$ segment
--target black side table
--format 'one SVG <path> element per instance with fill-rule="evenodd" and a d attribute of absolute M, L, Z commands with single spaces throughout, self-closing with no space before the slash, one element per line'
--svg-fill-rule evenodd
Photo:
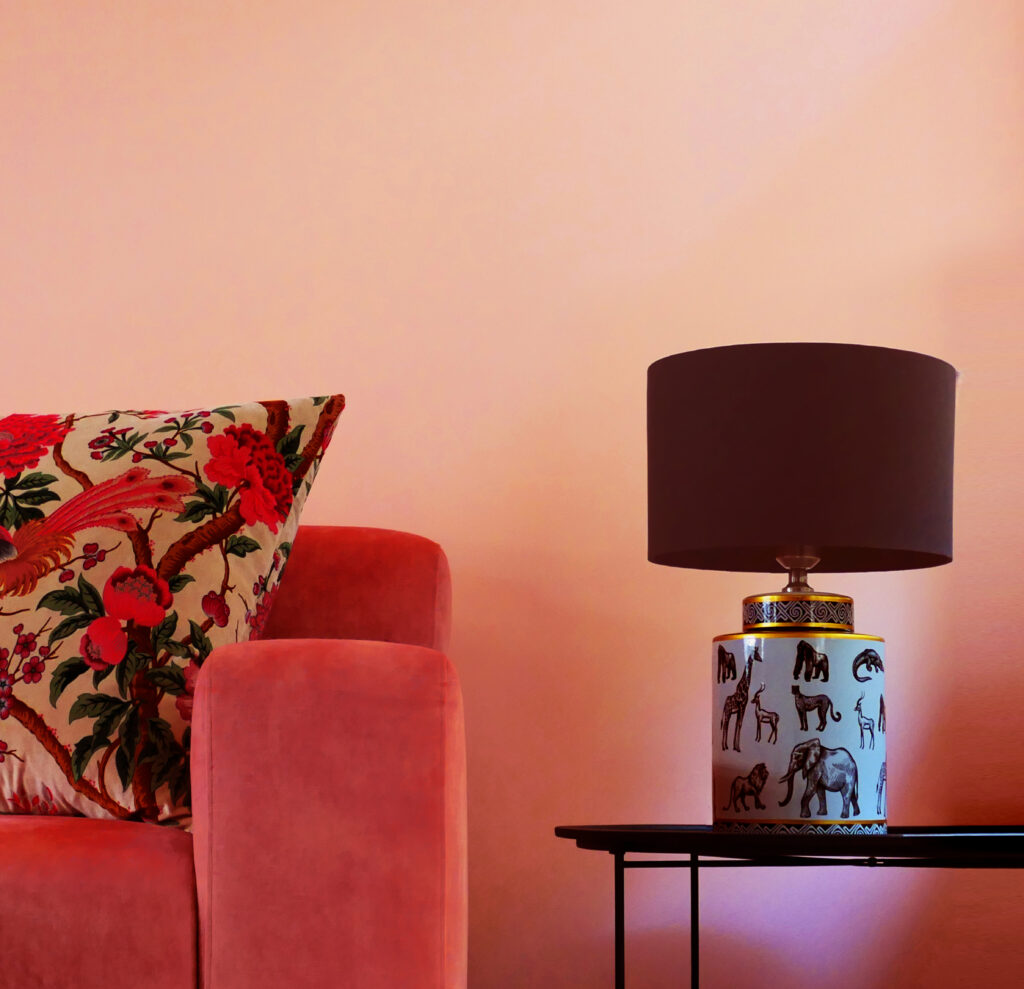
<path fill-rule="evenodd" d="M 623 825 L 557 826 L 555 836 L 575 840 L 579 848 L 611 852 L 615 865 L 615 989 L 625 989 L 624 920 L 624 870 L 636 868 L 686 868 L 690 870 L 691 909 L 690 928 L 691 954 L 690 981 L 693 988 L 699 987 L 699 869 L 720 867 L 837 866 L 955 868 L 1024 868 L 1024 828 L 1019 826 L 890 828 L 887 835 L 765 835 L 713 832 L 710 825 Z M 629 853 L 689 855 L 688 859 L 626 860 Z"/>

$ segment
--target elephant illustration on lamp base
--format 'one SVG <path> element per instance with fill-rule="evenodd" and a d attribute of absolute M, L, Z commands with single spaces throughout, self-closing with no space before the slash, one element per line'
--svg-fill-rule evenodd
<path fill-rule="evenodd" d="M 818 799 L 818 816 L 827 816 L 826 791 L 841 793 L 843 804 L 840 816 L 843 820 L 849 818 L 851 805 L 855 816 L 861 815 L 858 800 L 858 775 L 857 766 L 850 752 L 844 748 L 830 748 L 822 746 L 820 739 L 816 738 L 795 745 L 792 750 L 787 771 L 778 780 L 788 785 L 786 795 L 779 803 L 780 807 L 787 806 L 793 794 L 793 778 L 798 769 L 806 781 L 805 791 L 801 799 L 800 817 L 811 818 L 810 806 L 812 798 L 816 795 Z"/>

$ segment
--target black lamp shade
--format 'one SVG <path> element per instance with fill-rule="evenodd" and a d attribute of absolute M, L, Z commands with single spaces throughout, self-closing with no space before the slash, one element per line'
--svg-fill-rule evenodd
<path fill-rule="evenodd" d="M 768 343 L 711 348 L 664 357 L 648 369 L 648 469 L 649 559 L 656 563 L 690 568 L 754 572 L 780 571 L 775 557 L 809 545 L 822 560 L 814 572 L 882 571 L 936 566 L 952 560 L 952 503 L 955 371 L 950 364 L 927 355 L 887 348 L 827 343 Z"/>

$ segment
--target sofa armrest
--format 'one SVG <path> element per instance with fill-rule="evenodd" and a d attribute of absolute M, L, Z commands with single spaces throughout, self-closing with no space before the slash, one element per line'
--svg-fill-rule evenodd
<path fill-rule="evenodd" d="M 193 824 L 200 934 L 200 959 L 203 989 L 246 989 L 258 985 L 306 987 L 461 987 L 466 979 L 466 848 L 465 749 L 461 695 L 456 673 L 444 654 L 424 647 L 351 640 L 264 640 L 219 648 L 209 656 L 198 678 L 192 727 Z"/>

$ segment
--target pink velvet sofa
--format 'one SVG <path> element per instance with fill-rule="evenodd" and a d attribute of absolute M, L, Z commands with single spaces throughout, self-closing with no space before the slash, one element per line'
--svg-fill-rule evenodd
<path fill-rule="evenodd" d="M 466 980 L 466 828 L 464 731 L 459 680 L 444 654 L 450 622 L 450 583 L 446 559 L 437 544 L 410 534 L 366 528 L 301 527 L 264 640 L 217 649 L 205 663 L 198 681 L 192 728 L 193 834 L 152 825 L 76 818 L 0 817 L 0 987 L 73 989 L 254 989 L 458 987 Z"/>

